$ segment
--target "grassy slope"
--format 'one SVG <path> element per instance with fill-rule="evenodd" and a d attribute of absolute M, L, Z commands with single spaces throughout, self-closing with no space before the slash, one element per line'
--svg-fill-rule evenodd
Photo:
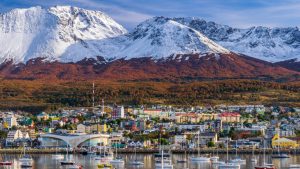
<path fill-rule="evenodd" d="M 151 104 L 155 103 L 186 106 L 203 105 L 230 104 L 262 104 L 273 105 L 296 106 L 300 107 L 300 82 L 286 83 L 267 82 L 251 80 L 221 80 L 219 81 L 197 81 L 189 82 L 185 81 L 177 82 L 124 82 L 102 81 L 95 81 L 96 85 L 96 101 L 98 104 L 103 97 L 107 103 L 130 104 Z M 43 110 L 55 109 L 60 107 L 69 106 L 91 106 L 91 98 L 92 82 L 80 81 L 75 82 L 57 81 L 53 82 L 45 81 L 31 81 L 9 80 L 2 80 L 0 83 L 0 109 L 13 110 L 19 109 L 28 111 L 37 112 Z"/>

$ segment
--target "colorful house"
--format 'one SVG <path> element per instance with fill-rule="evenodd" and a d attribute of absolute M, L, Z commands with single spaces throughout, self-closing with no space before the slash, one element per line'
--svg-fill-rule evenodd
<path fill-rule="evenodd" d="M 278 147 L 289 148 L 294 148 L 299 146 L 296 141 L 291 140 L 286 138 L 280 138 L 279 134 L 275 134 L 273 138 L 272 139 L 272 147 L 274 148 L 280 146 Z"/>

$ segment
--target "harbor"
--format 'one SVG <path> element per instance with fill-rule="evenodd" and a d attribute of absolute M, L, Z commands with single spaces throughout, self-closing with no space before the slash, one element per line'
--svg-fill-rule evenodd
<path fill-rule="evenodd" d="M 137 166 L 130 164 L 130 161 L 134 161 L 135 157 L 133 153 L 131 154 L 120 154 L 120 158 L 124 159 L 124 166 L 115 165 L 116 168 L 125 169 L 136 169 L 134 168 L 143 169 L 155 169 L 154 155 L 150 154 L 137 154 L 137 160 L 141 161 L 145 164 Z M 195 169 L 199 168 L 206 169 L 217 169 L 217 167 L 210 162 L 193 162 L 188 159 L 194 155 L 188 154 L 186 163 L 178 163 L 177 161 L 185 158 L 183 154 L 173 154 L 170 158 L 175 169 L 179 169 L 186 168 Z M 33 160 L 32 164 L 32 168 L 40 168 L 42 165 L 44 169 L 49 169 L 62 168 L 59 160 L 55 159 L 51 154 L 32 154 L 31 156 Z M 67 159 L 73 160 L 77 162 L 77 164 L 82 165 L 82 168 L 87 168 L 96 169 L 101 162 L 100 160 L 96 160 L 94 156 L 90 155 L 70 154 Z M 266 159 L 268 163 L 272 163 L 279 169 L 288 169 L 290 164 L 300 163 L 300 155 L 291 155 L 291 157 L 286 159 L 272 159 L 270 155 L 266 155 Z M 253 169 L 255 165 L 262 164 L 262 155 L 256 157 L 258 159 L 257 163 L 251 163 L 251 154 L 243 154 L 239 156 L 246 160 L 246 164 L 241 165 L 241 169 Z M 9 154 L 5 155 L 1 154 L 0 158 L 3 159 L 12 161 L 13 163 L 11 167 L 15 169 L 20 169 L 20 160 L 21 156 L 18 154 Z M 226 158 L 226 154 L 220 154 L 220 161 L 224 161 Z M 235 158 L 235 154 L 230 154 L 229 159 Z M 62 156 L 65 158 L 66 154 Z"/>
<path fill-rule="evenodd" d="M 136 152 L 136 153 L 143 154 L 150 154 L 159 153 L 159 149 L 138 149 L 129 148 L 125 149 L 118 149 L 118 153 L 123 154 L 132 154 Z M 56 154 L 54 153 L 66 154 L 67 150 L 63 149 L 29 149 L 25 151 L 27 152 L 25 153 L 32 154 Z M 197 153 L 197 149 L 184 149 L 186 150 L 180 149 L 174 149 L 169 151 L 172 154 L 184 154 L 186 153 L 191 154 L 195 154 Z M 214 154 L 217 150 L 219 154 L 226 154 L 226 149 L 211 149 L 203 148 L 202 150 L 201 148 L 201 153 L 206 154 Z M 23 149 L 18 148 L 20 149 L 0 149 L 0 154 L 21 154 L 23 153 Z M 300 155 L 300 149 L 283 149 L 279 151 L 282 153 L 296 155 Z M 237 149 L 238 154 L 252 154 L 254 150 L 250 149 Z M 278 150 L 274 149 L 266 149 L 265 152 L 267 154 L 276 154 Z M 263 153 L 263 149 L 255 149 L 253 154 L 261 154 Z M 72 151 L 69 150 L 70 155 L 71 154 L 81 154 L 80 150 L 76 150 Z M 228 152 L 230 154 L 235 154 L 236 150 L 234 149 L 229 149 Z M 113 151 L 115 151 L 114 148 Z"/>

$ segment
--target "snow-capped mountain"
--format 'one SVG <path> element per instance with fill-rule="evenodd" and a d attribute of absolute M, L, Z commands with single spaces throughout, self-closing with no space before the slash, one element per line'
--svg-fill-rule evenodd
<path fill-rule="evenodd" d="M 87 56 L 97 56 L 98 52 L 91 48 L 88 48 L 86 41 L 93 40 L 98 40 L 118 36 L 128 32 L 111 18 L 102 12 L 82 9 L 81 8 L 65 6 L 56 6 L 48 9 L 44 9 L 40 7 L 34 7 L 26 9 L 16 9 L 0 15 L 0 62 L 9 61 L 11 60 L 16 63 L 21 62 L 25 62 L 33 58 L 42 57 L 49 61 L 57 60 L 65 62 L 72 61 L 77 61 Z M 73 51 L 71 53 L 67 51 Z"/>
<path fill-rule="evenodd" d="M 118 58 L 123 57 L 129 58 L 146 57 L 153 57 L 157 59 L 167 57 L 173 54 L 203 53 L 230 53 L 230 51 L 226 49 L 209 39 L 201 33 L 194 29 L 179 23 L 169 18 L 159 17 L 155 17 L 144 22 L 138 25 L 133 31 L 128 34 L 116 38 L 100 40 L 94 44 L 94 48 L 98 48 L 101 52 L 101 56 L 103 56 L 107 58 L 111 56 Z"/>
<path fill-rule="evenodd" d="M 0 63 L 11 60 L 15 63 L 26 62 L 34 58 L 45 58 L 46 61 L 76 62 L 86 58 L 94 58 L 101 56 L 108 60 L 124 58 L 152 57 L 156 59 L 165 58 L 173 54 L 214 53 L 220 53 L 227 54 L 231 51 L 271 62 L 276 62 L 288 60 L 300 60 L 300 33 L 299 28 L 278 28 L 252 27 L 248 29 L 239 29 L 196 18 L 178 18 L 156 17 L 143 22 L 136 27 L 133 31 L 127 33 L 126 29 L 105 14 L 99 11 L 86 10 L 81 8 L 66 6 L 57 6 L 46 9 L 39 7 L 34 7 L 26 9 L 16 9 L 0 15 Z"/>
<path fill-rule="evenodd" d="M 246 29 L 240 29 L 218 24 L 214 22 L 208 22 L 202 19 L 194 18 L 172 18 L 174 20 L 201 32 L 209 38 L 228 49 L 232 50 L 232 51 L 245 54 L 260 59 L 272 62 L 276 62 L 281 61 L 297 58 L 300 60 L 300 31 L 298 27 L 276 28 L 271 28 L 259 26 Z"/>

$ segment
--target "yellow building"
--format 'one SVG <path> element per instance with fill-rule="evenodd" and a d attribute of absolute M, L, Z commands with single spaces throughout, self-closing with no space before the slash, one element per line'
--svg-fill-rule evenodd
<path fill-rule="evenodd" d="M 213 120 L 217 119 L 218 115 L 219 114 L 214 113 L 210 114 L 206 113 L 199 113 L 201 114 L 195 113 L 180 113 L 182 114 L 177 114 L 175 118 L 177 124 L 178 123 L 200 123 L 198 122 L 209 120 Z"/>
<path fill-rule="evenodd" d="M 95 131 L 99 133 L 106 133 L 107 131 L 107 125 L 105 124 L 94 124 L 92 125 L 91 126 L 91 131 Z"/>
<path fill-rule="evenodd" d="M 277 135 L 276 133 L 272 139 L 272 147 L 274 148 L 280 146 L 278 147 L 289 148 L 294 148 L 299 146 L 296 141 L 291 140 L 286 138 L 280 138 L 278 134 Z"/>

